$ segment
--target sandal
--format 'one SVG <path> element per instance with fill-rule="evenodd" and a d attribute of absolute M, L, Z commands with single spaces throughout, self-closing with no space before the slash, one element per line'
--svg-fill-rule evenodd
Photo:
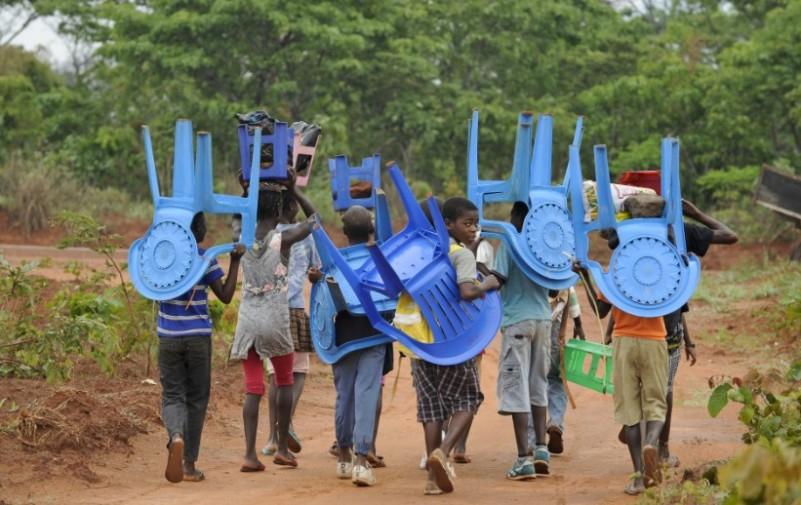
<path fill-rule="evenodd" d="M 329 449 L 328 448 L 328 453 L 333 456 L 338 458 L 339 454 L 338 445 L 336 441 L 335 440 Z"/>
<path fill-rule="evenodd" d="M 367 458 L 368 463 L 374 468 L 379 468 L 387 466 L 383 456 L 372 454 L 374 453 L 368 453 Z"/>
<path fill-rule="evenodd" d="M 294 453 L 298 453 L 302 451 L 302 446 L 300 440 L 295 432 L 291 430 L 288 431 L 287 446 L 289 450 Z"/>
<path fill-rule="evenodd" d="M 660 483 L 662 479 L 658 458 L 658 452 L 656 448 L 650 445 L 644 445 L 642 453 L 644 470 L 643 475 L 644 483 L 646 487 L 652 487 Z"/>
<path fill-rule="evenodd" d="M 625 493 L 632 496 L 636 496 L 644 492 L 645 488 L 644 487 L 636 486 L 634 482 L 632 482 L 624 489 L 624 493 Z"/>
<path fill-rule="evenodd" d="M 461 464 L 467 464 L 472 462 L 472 461 L 471 457 L 464 453 L 454 453 L 453 458 L 452 457 L 453 462 Z"/>
<path fill-rule="evenodd" d="M 290 459 L 285 457 L 280 454 L 276 454 L 273 459 L 273 464 L 287 466 L 294 468 L 298 466 L 298 462 L 294 459 Z"/>
<path fill-rule="evenodd" d="M 440 495 L 444 493 L 437 485 L 435 481 L 429 480 L 426 484 L 424 491 L 424 495 Z"/>
<path fill-rule="evenodd" d="M 243 464 L 240 469 L 240 472 L 247 473 L 256 472 L 260 472 L 265 470 L 265 467 L 263 463 L 259 462 L 258 461 L 258 465 L 254 467 L 252 466 L 248 466 Z"/>

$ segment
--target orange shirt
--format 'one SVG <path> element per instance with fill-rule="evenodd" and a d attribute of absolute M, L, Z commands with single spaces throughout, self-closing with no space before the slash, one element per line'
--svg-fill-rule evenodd
<path fill-rule="evenodd" d="M 662 340 L 666 338 L 667 333 L 663 317 L 649 318 L 640 317 L 632 315 L 612 306 L 612 315 L 615 321 L 613 333 L 614 337 L 625 336 L 647 339 Z M 599 292 L 598 297 L 604 302 L 609 303 L 607 299 Z"/>

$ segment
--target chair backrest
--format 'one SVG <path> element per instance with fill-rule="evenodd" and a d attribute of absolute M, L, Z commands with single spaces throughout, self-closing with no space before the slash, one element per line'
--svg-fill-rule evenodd
<path fill-rule="evenodd" d="M 335 211 L 344 211 L 354 205 L 360 205 L 369 209 L 374 208 L 375 202 L 373 196 L 373 190 L 381 190 L 380 167 L 381 154 L 375 154 L 371 157 L 363 158 L 361 166 L 351 166 L 348 161 L 348 157 L 344 155 L 339 155 L 329 161 L 329 171 L 331 178 L 332 195 Z M 355 189 L 361 186 L 368 196 L 351 196 L 351 189 L 353 185 Z"/>
<path fill-rule="evenodd" d="M 196 241 L 191 229 L 192 220 L 197 212 L 216 213 L 237 213 L 242 215 L 242 242 L 248 247 L 252 246 L 255 232 L 258 192 L 252 192 L 248 198 L 212 194 L 211 135 L 206 132 L 198 132 L 197 162 L 193 163 L 192 124 L 189 120 L 176 121 L 173 184 L 173 197 L 162 197 L 160 193 L 149 129 L 143 126 L 143 136 L 150 187 L 154 203 L 154 214 L 153 223 L 144 236 L 133 243 L 129 249 L 129 271 L 133 285 L 143 296 L 156 300 L 165 300 L 175 298 L 192 289 L 202 277 L 213 257 L 233 251 L 234 243 L 216 245 L 206 250 L 203 256 L 199 255 Z M 253 158 L 253 166 L 259 166 L 258 149 Z"/>
<path fill-rule="evenodd" d="M 598 199 L 598 216 L 595 221 L 586 222 L 578 151 L 571 148 L 569 169 L 571 173 L 571 209 L 576 238 L 576 257 L 591 273 L 598 287 L 610 302 L 621 310 L 640 317 L 659 317 L 675 311 L 689 300 L 700 278 L 700 263 L 697 257 L 687 255 L 682 216 L 678 160 L 679 144 L 677 139 L 667 138 L 662 141 L 662 196 L 666 200 L 662 217 L 630 219 L 618 222 L 615 218 L 606 150 L 606 146 L 595 146 L 596 187 Z M 615 229 L 620 241 L 612 255 L 606 271 L 598 262 L 588 258 L 588 233 L 602 229 Z M 671 244 L 668 238 L 669 227 L 673 230 L 676 244 Z"/>
<path fill-rule="evenodd" d="M 541 115 L 538 122 L 537 131 L 532 150 L 532 131 L 533 123 L 531 113 L 525 112 L 519 116 L 512 174 L 507 181 L 482 181 L 478 179 L 478 111 L 474 111 L 469 128 L 468 151 L 468 196 L 478 207 L 483 236 L 500 239 L 510 251 L 513 259 L 525 274 L 535 282 L 550 289 L 564 289 L 576 283 L 579 277 L 571 270 L 571 263 L 567 255 L 573 255 L 575 249 L 574 234 L 567 203 L 569 172 L 565 176 L 565 181 L 560 185 L 552 186 L 552 137 L 553 121 L 550 115 Z M 508 222 L 486 219 L 483 210 L 485 203 L 513 202 L 525 202 L 530 209 L 520 233 Z M 573 143 L 579 146 L 582 138 L 583 118 L 579 117 L 576 126 Z"/>
<path fill-rule="evenodd" d="M 262 151 L 253 146 L 271 145 L 273 158 L 271 165 L 262 167 L 260 162 L 259 176 L 260 180 L 285 180 L 288 176 L 288 146 L 293 145 L 295 141 L 294 136 L 290 139 L 287 124 L 283 122 L 275 122 L 273 134 L 267 134 L 259 127 L 252 128 L 254 133 L 250 133 L 248 125 L 242 124 L 238 126 L 238 135 L 240 151 L 240 157 L 243 179 L 250 182 L 252 176 L 251 161 L 257 151 Z M 260 139 L 257 143 L 256 132 L 258 132 Z"/>
<path fill-rule="evenodd" d="M 295 184 L 300 187 L 307 187 L 310 176 L 317 147 L 321 136 L 319 133 L 315 135 L 310 135 L 314 144 L 308 143 L 304 144 L 304 134 L 300 131 L 295 130 L 306 123 L 295 123 L 289 131 L 289 135 L 293 142 L 293 152 L 292 150 L 293 161 L 292 165 L 296 171 L 296 179 Z M 301 173 L 300 166 L 305 165 L 306 170 Z M 318 132 L 320 127 L 316 127 Z"/>

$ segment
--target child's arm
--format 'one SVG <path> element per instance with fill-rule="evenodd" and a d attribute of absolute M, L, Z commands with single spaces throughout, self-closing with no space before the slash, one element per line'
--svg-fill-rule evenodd
<path fill-rule="evenodd" d="M 307 273 L 308 280 L 313 283 L 315 283 L 323 279 L 324 275 L 317 266 L 312 266 L 308 268 Z"/>
<path fill-rule="evenodd" d="M 697 363 L 697 357 L 695 349 L 696 345 L 692 342 L 686 322 L 684 315 L 682 315 L 682 323 L 684 331 L 684 340 L 686 357 L 689 362 L 690 360 L 690 367 Z"/>
<path fill-rule="evenodd" d="M 240 260 L 246 250 L 244 244 L 238 243 L 230 254 L 230 261 L 228 273 L 224 284 L 220 278 L 212 282 L 209 286 L 219 300 L 225 304 L 229 304 L 232 299 L 236 289 L 237 280 Z"/>
<path fill-rule="evenodd" d="M 304 239 L 310 235 L 312 229 L 309 222 L 303 222 L 295 226 L 281 232 L 281 254 L 282 258 L 289 258 L 292 245 Z"/>
<path fill-rule="evenodd" d="M 614 317 L 610 315 L 606 329 L 604 337 L 604 342 L 607 346 L 611 343 L 612 339 L 615 321 Z"/>
<path fill-rule="evenodd" d="M 490 275 L 486 277 L 478 284 L 471 282 L 464 282 L 459 285 L 460 295 L 463 300 L 473 300 L 484 296 L 487 291 L 500 288 L 500 283 L 495 275 Z"/>
<path fill-rule="evenodd" d="M 317 213 L 315 206 L 297 186 L 293 186 L 292 190 L 295 198 L 307 218 L 312 216 Z"/>
<path fill-rule="evenodd" d="M 573 266 L 573 270 L 579 274 L 587 291 L 591 308 L 598 317 L 602 319 L 608 314 L 612 306 L 607 302 L 600 299 L 596 293 L 587 270 L 581 267 L 579 261 L 574 261 Z"/>
<path fill-rule="evenodd" d="M 699 210 L 696 206 L 687 200 L 682 199 L 682 207 L 683 215 L 691 218 L 697 221 L 713 231 L 712 244 L 733 244 L 737 242 L 738 238 L 737 234 L 724 224 Z"/>

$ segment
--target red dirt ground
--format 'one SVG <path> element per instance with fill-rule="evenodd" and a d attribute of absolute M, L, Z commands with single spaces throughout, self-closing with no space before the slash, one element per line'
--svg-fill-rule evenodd
<path fill-rule="evenodd" d="M 422 430 L 415 420 L 415 399 L 406 359 L 388 376 L 378 440 L 379 449 L 389 466 L 375 470 L 378 486 L 365 490 L 335 477 L 333 458 L 326 451 L 334 437 L 333 421 L 334 393 L 330 368 L 315 360 L 296 414 L 295 427 L 304 442 L 297 469 L 275 466 L 264 456 L 265 473 L 239 473 L 243 448 L 241 417 L 242 383 L 240 367 L 224 363 L 225 343 L 216 341 L 212 396 L 198 465 L 208 476 L 203 483 L 169 484 L 163 476 L 166 461 L 165 436 L 160 420 L 160 388 L 156 376 L 144 377 L 145 361 L 140 355 L 121 365 L 119 376 L 111 380 L 98 374 L 91 364 L 78 364 L 73 381 L 55 387 L 36 380 L 0 379 L 0 505 L 15 504 L 216 504 L 237 501 L 283 503 L 298 501 L 308 504 L 343 503 L 373 505 L 377 499 L 388 505 L 416 503 L 424 499 L 425 473 L 416 468 L 423 450 Z M 496 389 L 498 338 L 489 347 L 482 366 L 482 386 L 487 398 L 475 421 L 467 447 L 473 463 L 457 466 L 456 492 L 429 500 L 451 503 L 511 503 L 535 499 L 541 503 L 634 503 L 623 491 L 631 471 L 627 449 L 617 441 L 611 397 L 572 385 L 577 408 L 568 411 L 565 436 L 566 454 L 552 457 L 552 476 L 529 482 L 514 482 L 503 479 L 516 454 L 511 419 L 496 414 Z M 754 363 L 754 357 L 733 349 L 715 349 L 710 337 L 722 324 L 731 324 L 731 315 L 701 310 L 691 312 L 689 322 L 699 346 L 699 363 L 692 368 L 683 363 L 677 382 L 672 448 L 682 461 L 682 469 L 729 457 L 740 445 L 741 428 L 734 408 L 727 408 L 718 419 L 711 420 L 705 409 L 710 375 L 743 375 Z M 706 270 L 722 269 L 766 253 L 784 260 L 790 245 L 769 248 L 736 246 L 711 251 L 703 263 Z M 21 249 L 0 245 L 0 253 L 13 263 L 53 255 L 53 268 L 44 275 L 67 280 L 61 266 L 66 261 L 54 249 Z M 600 331 L 579 289 L 588 339 L 599 341 Z M 0 244 L 21 244 L 23 240 L 0 214 Z M 51 230 L 27 238 L 28 245 L 53 246 L 59 233 Z M 127 243 L 142 235 L 147 226 L 120 223 L 115 231 L 124 233 Z M 93 253 L 71 251 L 66 257 L 89 262 Z M 768 331 L 755 319 L 746 322 L 758 335 Z M 259 440 L 264 442 L 267 429 L 261 428 Z M 776 301 L 767 299 L 753 302 L 768 305 Z M 262 408 L 262 427 L 268 413 Z"/>

